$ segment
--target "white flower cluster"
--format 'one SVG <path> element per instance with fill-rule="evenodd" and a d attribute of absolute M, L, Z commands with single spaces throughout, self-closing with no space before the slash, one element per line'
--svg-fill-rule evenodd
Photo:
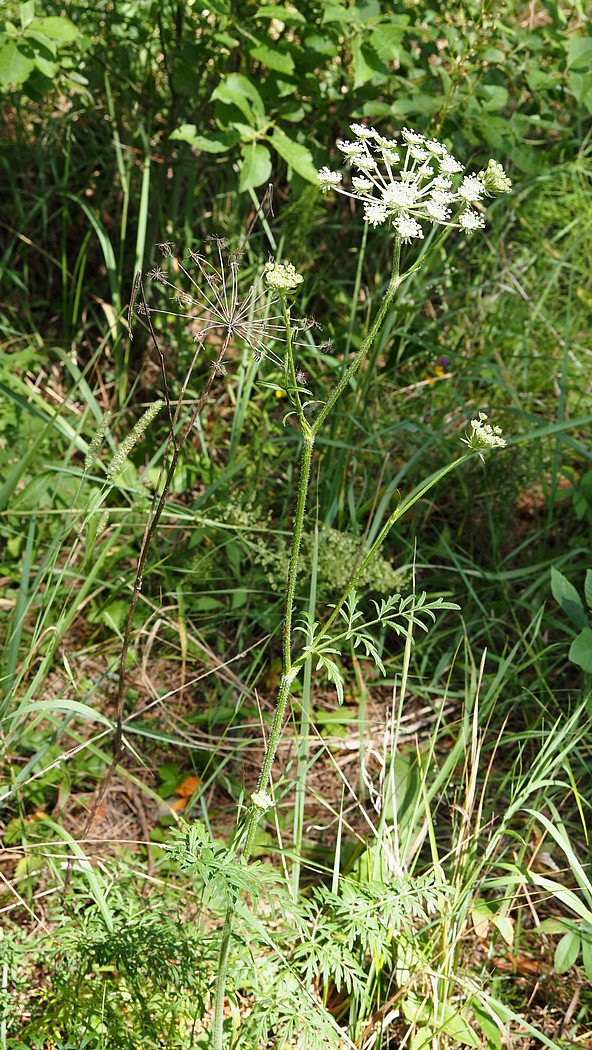
<path fill-rule="evenodd" d="M 477 452 L 482 460 L 484 451 L 497 447 L 506 447 L 506 441 L 502 436 L 502 429 L 498 426 L 493 426 L 487 423 L 487 416 L 484 412 L 479 412 L 478 418 L 471 420 L 471 432 L 469 436 L 461 438 L 471 451 Z"/>
<path fill-rule="evenodd" d="M 422 221 L 460 228 L 469 233 L 486 225 L 483 216 L 476 207 L 486 194 L 508 192 L 512 185 L 499 164 L 490 160 L 486 171 L 462 176 L 463 167 L 442 144 L 406 128 L 401 133 L 401 142 L 383 137 L 375 129 L 352 123 L 351 129 L 356 141 L 338 141 L 337 145 L 355 172 L 351 180 L 351 188 L 344 187 L 342 174 L 324 167 L 317 176 L 321 190 L 325 193 L 332 189 L 363 202 L 365 219 L 374 226 L 390 222 L 404 243 L 424 236 Z"/>
<path fill-rule="evenodd" d="M 274 806 L 273 798 L 267 793 L 263 791 L 256 791 L 251 794 L 251 801 L 253 805 L 264 813 L 265 812 Z"/>
<path fill-rule="evenodd" d="M 303 281 L 303 276 L 298 273 L 292 263 L 278 263 L 271 261 L 266 264 L 264 272 L 265 279 L 270 288 L 280 293 L 284 294 L 289 291 L 294 291 Z"/>

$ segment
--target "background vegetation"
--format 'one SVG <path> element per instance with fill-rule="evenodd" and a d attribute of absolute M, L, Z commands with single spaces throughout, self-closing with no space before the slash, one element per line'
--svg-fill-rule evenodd
<path fill-rule="evenodd" d="M 228 1045 L 584 1047 L 592 1030 L 592 891 L 590 842 L 592 619 L 591 183 L 592 34 L 580 3 L 319 2 L 286 4 L 138 0 L 5 3 L 0 14 L 2 126 L 0 221 L 0 714 L 3 722 L 0 1048 L 191 1047 L 208 1043 L 220 918 L 230 894 L 240 900 L 227 1000 Z M 411 281 L 372 357 L 319 441 L 298 594 L 300 611 L 327 608 L 400 497 L 452 458 L 469 419 L 482 408 L 504 427 L 509 447 L 483 466 L 475 459 L 414 508 L 388 540 L 364 585 L 363 602 L 414 589 L 459 603 L 410 645 L 390 634 L 377 638 L 385 676 L 355 648 L 340 654 L 345 700 L 309 666 L 284 735 L 276 776 L 276 803 L 259 835 L 256 862 L 244 869 L 229 863 L 228 844 L 237 809 L 254 788 L 278 678 L 283 588 L 299 454 L 299 433 L 287 424 L 280 369 L 255 372 L 251 350 L 240 339 L 220 370 L 182 454 L 145 570 L 126 662 L 123 745 L 111 780 L 119 662 L 140 545 L 169 437 L 165 410 L 146 428 L 119 471 L 108 466 L 146 407 L 165 395 L 158 352 L 140 315 L 131 341 L 127 312 L 136 272 L 166 265 L 181 290 L 184 274 L 160 243 L 189 269 L 192 252 L 216 262 L 220 236 L 233 252 L 243 241 L 242 280 L 255 281 L 270 253 L 293 261 L 302 274 L 300 363 L 315 399 L 323 400 L 359 345 L 384 294 L 391 248 L 388 230 L 365 231 L 361 215 L 319 196 L 315 178 L 353 119 L 392 134 L 405 125 L 441 138 L 473 171 L 494 157 L 512 174 L 514 193 L 490 207 L 485 237 L 452 238 Z M 195 330 L 175 303 L 165 302 L 155 322 L 173 407 L 183 392 L 190 411 L 202 394 L 219 347 L 214 334 L 182 389 L 195 352 Z M 92 442 L 107 411 L 112 411 L 100 459 Z M 156 304 L 159 290 L 145 278 L 146 297 Z"/>

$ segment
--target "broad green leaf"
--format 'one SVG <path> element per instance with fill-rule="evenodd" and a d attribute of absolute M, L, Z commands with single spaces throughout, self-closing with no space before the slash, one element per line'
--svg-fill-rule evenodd
<path fill-rule="evenodd" d="M 441 1030 L 459 1043 L 472 1047 L 476 1050 L 481 1047 L 481 1041 L 477 1034 L 464 1018 L 461 1013 L 450 1007 L 445 1010 L 445 1020 L 441 1026 Z"/>
<path fill-rule="evenodd" d="M 421 1026 L 414 1032 L 409 1044 L 409 1050 L 427 1050 L 431 1046 L 435 1036 L 434 1030 L 426 1026 Z"/>
<path fill-rule="evenodd" d="M 269 141 L 279 154 L 297 174 L 313 184 L 317 184 L 317 169 L 313 162 L 312 156 L 308 148 L 290 138 L 280 129 L 276 127 Z"/>
<path fill-rule="evenodd" d="M 46 34 L 39 32 L 34 25 L 34 27 L 26 33 L 26 41 L 32 41 L 45 52 L 54 57 L 58 55 L 59 46 L 58 42 L 49 38 Z"/>
<path fill-rule="evenodd" d="M 551 569 L 551 589 L 555 599 L 564 611 L 578 628 L 583 628 L 588 626 L 588 620 L 580 597 L 575 587 L 568 581 L 566 577 L 553 566 Z"/>
<path fill-rule="evenodd" d="M 43 17 L 35 20 L 35 28 L 43 33 L 48 37 L 66 44 L 74 42 L 80 35 L 78 28 L 68 18 L 56 17 Z"/>
<path fill-rule="evenodd" d="M 576 70 L 589 71 L 592 66 L 592 38 L 588 36 L 573 36 L 570 41 L 567 54 L 567 68 Z"/>
<path fill-rule="evenodd" d="M 554 917 L 549 917 L 541 922 L 536 929 L 537 934 L 562 934 L 569 930 L 577 930 L 578 928 L 575 923 L 567 919 L 563 919 Z"/>
<path fill-rule="evenodd" d="M 502 1044 L 502 1032 L 500 1029 L 500 1024 L 495 1021 L 494 1016 L 490 1013 L 479 1003 L 473 1002 L 472 1006 L 475 1016 L 476 1021 L 486 1037 L 488 1046 L 492 1046 L 497 1050 L 501 1050 Z"/>
<path fill-rule="evenodd" d="M 508 916 L 496 915 L 492 915 L 491 920 L 492 924 L 497 928 L 503 939 L 510 947 L 514 941 L 514 929 L 513 920 Z"/>
<path fill-rule="evenodd" d="M 399 48 L 406 31 L 409 20 L 407 16 L 402 16 L 397 22 L 393 21 L 380 25 L 370 33 L 369 40 L 370 45 L 374 49 L 380 60 L 387 63 L 399 58 Z"/>
<path fill-rule="evenodd" d="M 0 47 L 0 88 L 18 87 L 25 83 L 35 67 L 35 61 L 20 50 L 16 41 L 10 40 Z"/>
<path fill-rule="evenodd" d="M 40 55 L 38 53 L 35 58 L 35 65 L 37 70 L 44 76 L 51 80 L 56 76 L 59 70 L 59 63 L 49 61 Z"/>
<path fill-rule="evenodd" d="M 191 124 L 183 124 L 169 135 L 171 140 L 185 142 L 197 149 L 207 153 L 217 154 L 226 152 L 238 144 L 241 136 L 234 130 L 226 132 L 215 132 L 203 134 L 199 134 L 195 125 Z"/>
<path fill-rule="evenodd" d="M 526 75 L 526 83 L 531 91 L 542 91 L 551 89 L 557 82 L 557 77 L 547 71 L 537 68 L 531 68 Z"/>
<path fill-rule="evenodd" d="M 569 659 L 578 666 L 586 673 L 592 673 L 592 628 L 585 627 L 572 642 L 569 652 Z"/>
<path fill-rule="evenodd" d="M 259 127 L 265 118 L 265 111 L 263 101 L 257 89 L 246 76 L 236 73 L 231 73 L 222 80 L 212 93 L 211 97 L 212 101 L 219 101 L 227 105 L 233 105 L 238 108 L 251 126 Z"/>
<path fill-rule="evenodd" d="M 27 28 L 33 20 L 35 16 L 35 0 L 26 0 L 26 2 L 21 3 L 19 9 L 21 25 L 23 29 Z"/>
<path fill-rule="evenodd" d="M 588 73 L 582 74 L 571 71 L 568 75 L 568 84 L 577 102 L 586 108 L 588 112 L 592 112 L 592 73 Z"/>
<path fill-rule="evenodd" d="M 569 931 L 561 938 L 556 947 L 554 957 L 554 969 L 558 974 L 562 974 L 568 971 L 575 963 L 579 955 L 581 943 L 579 933 Z"/>
<path fill-rule="evenodd" d="M 283 51 L 278 48 L 263 44 L 249 49 L 250 56 L 269 69 L 276 71 L 285 75 L 291 76 L 294 72 L 295 67 L 293 57 L 287 52 Z"/>
<path fill-rule="evenodd" d="M 354 87 L 360 87 L 367 83 L 375 76 L 381 73 L 386 76 L 388 70 L 380 60 L 374 48 L 366 41 L 360 37 L 356 37 L 353 42 L 352 47 L 354 71 Z"/>
<path fill-rule="evenodd" d="M 322 24 L 326 24 L 332 22 L 336 22 L 345 26 L 357 20 L 355 11 L 330 0 L 325 4 L 323 4 Z"/>
<path fill-rule="evenodd" d="M 501 112 L 506 108 L 509 100 L 509 92 L 504 86 L 483 84 L 481 85 L 476 93 L 480 100 L 482 108 L 486 111 Z"/>
<path fill-rule="evenodd" d="M 304 44 L 305 48 L 309 49 L 318 54 L 330 57 L 335 57 L 338 53 L 338 48 L 334 41 L 329 37 L 325 37 L 315 33 L 313 33 L 304 37 Z"/>
<path fill-rule="evenodd" d="M 262 19 L 276 19 L 286 24 L 294 23 L 307 24 L 307 20 L 304 15 L 294 9 L 290 9 L 280 5 L 271 5 L 263 7 L 259 7 L 255 13 L 254 17 Z"/>
<path fill-rule="evenodd" d="M 239 188 L 241 192 L 249 189 L 253 189 L 269 181 L 272 169 L 270 153 L 264 145 L 253 142 L 243 147 L 242 151 L 243 159 L 239 184 Z"/>

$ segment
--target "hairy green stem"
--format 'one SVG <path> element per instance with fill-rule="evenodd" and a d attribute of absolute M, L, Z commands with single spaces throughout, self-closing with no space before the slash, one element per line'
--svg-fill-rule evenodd
<path fill-rule="evenodd" d="M 328 416 L 371 350 L 401 284 L 418 265 L 400 276 L 401 240 L 396 236 L 393 252 L 392 272 L 383 302 L 367 336 L 311 426 L 306 419 L 300 397 L 294 362 L 289 307 L 285 298 L 282 294 L 282 307 L 286 336 L 286 383 L 289 396 L 297 416 L 303 439 L 301 465 L 293 524 L 293 532 L 287 580 L 282 632 L 282 676 L 273 720 L 257 786 L 257 799 L 252 798 L 235 841 L 240 849 L 241 862 L 246 864 L 252 855 L 258 823 L 265 807 L 261 805 L 262 793 L 266 793 L 294 681 L 302 666 L 301 660 L 292 662 L 292 641 L 294 605 L 301 543 L 303 532 L 315 439 Z M 212 1050 L 223 1050 L 223 1029 L 225 990 L 236 903 L 230 903 L 227 909 L 218 959 L 212 1038 Z"/>

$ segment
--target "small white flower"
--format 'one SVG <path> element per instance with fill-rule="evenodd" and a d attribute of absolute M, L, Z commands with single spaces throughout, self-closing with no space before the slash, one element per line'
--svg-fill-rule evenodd
<path fill-rule="evenodd" d="M 364 153 L 364 147 L 358 142 L 350 142 L 341 140 L 337 140 L 336 145 L 339 150 L 349 157 L 353 157 Z"/>
<path fill-rule="evenodd" d="M 483 412 L 479 412 L 478 418 L 471 420 L 471 432 L 469 436 L 461 438 L 461 441 L 466 444 L 471 451 L 477 452 L 482 461 L 484 460 L 483 452 L 493 448 L 506 446 L 506 441 L 501 435 L 503 430 L 498 426 L 493 426 L 487 423 L 487 415 Z"/>
<path fill-rule="evenodd" d="M 458 190 L 460 197 L 472 203 L 480 200 L 486 191 L 483 183 L 476 175 L 465 176 Z"/>
<path fill-rule="evenodd" d="M 445 146 L 436 140 L 426 140 L 425 143 L 426 148 L 432 153 L 437 156 L 441 156 L 447 152 Z"/>
<path fill-rule="evenodd" d="M 371 180 L 363 177 L 357 176 L 352 176 L 352 184 L 357 191 L 362 192 L 371 191 L 373 187 L 373 184 Z"/>
<path fill-rule="evenodd" d="M 464 166 L 457 161 L 454 157 L 447 153 L 446 153 L 437 159 L 441 173 L 450 174 L 454 174 L 460 172 L 464 169 Z"/>
<path fill-rule="evenodd" d="M 374 227 L 383 224 L 388 216 L 388 209 L 378 201 L 374 202 L 366 202 L 364 206 L 364 217 L 366 221 Z"/>
<path fill-rule="evenodd" d="M 292 263 L 278 263 L 271 261 L 266 264 L 264 271 L 264 276 L 267 283 L 272 289 L 279 292 L 280 294 L 295 290 L 304 280 L 303 276 L 298 273 Z"/>
<path fill-rule="evenodd" d="M 429 156 L 429 152 L 421 147 L 410 144 L 409 153 L 412 158 L 417 161 L 425 161 Z"/>
<path fill-rule="evenodd" d="M 392 208 L 406 210 L 412 207 L 416 203 L 417 197 L 417 188 L 415 184 L 411 184 L 391 183 L 383 192 L 383 203 Z"/>
<path fill-rule="evenodd" d="M 469 233 L 477 229 L 484 228 L 485 224 L 485 219 L 481 214 L 471 209 L 468 209 L 459 215 L 459 225 L 468 233 Z"/>
<path fill-rule="evenodd" d="M 352 158 L 352 163 L 361 171 L 368 171 L 375 170 L 378 166 L 377 162 L 372 156 L 360 155 Z"/>
<path fill-rule="evenodd" d="M 414 239 L 423 239 L 423 231 L 419 223 L 414 219 L 407 215 L 401 215 L 394 220 L 393 225 L 399 234 L 403 243 L 408 243 Z"/>
<path fill-rule="evenodd" d="M 330 188 L 335 188 L 341 182 L 343 177 L 341 173 L 331 171 L 331 170 L 326 167 L 322 167 L 317 175 L 317 178 L 322 192 L 328 192 Z"/>
<path fill-rule="evenodd" d="M 357 123 L 350 124 L 350 129 L 355 136 L 360 139 L 366 139 L 375 138 L 377 134 L 376 130 Z"/>
<path fill-rule="evenodd" d="M 376 143 L 381 149 L 386 150 L 397 150 L 398 146 L 398 142 L 394 139 L 390 139 L 377 134 L 375 139 Z"/>
<path fill-rule="evenodd" d="M 274 803 L 273 798 L 267 793 L 263 791 L 257 791 L 252 793 L 251 797 L 251 801 L 254 806 L 264 812 L 273 807 Z"/>
<path fill-rule="evenodd" d="M 433 183 L 433 187 L 439 190 L 446 191 L 450 190 L 452 187 L 452 180 L 441 175 L 439 175 L 434 178 Z"/>
<path fill-rule="evenodd" d="M 425 207 L 429 217 L 434 221 L 446 223 L 450 217 L 451 213 L 451 209 L 447 207 L 443 203 L 436 199 L 433 198 L 426 201 Z"/>
<path fill-rule="evenodd" d="M 385 163 L 393 165 L 400 163 L 400 157 L 399 153 L 392 149 L 382 148 L 381 152 Z"/>
<path fill-rule="evenodd" d="M 411 130 L 407 128 L 403 128 L 402 132 L 402 136 L 408 144 L 413 145 L 422 145 L 425 140 L 424 136 Z"/>
<path fill-rule="evenodd" d="M 443 205 L 448 205 L 454 202 L 455 198 L 454 193 L 436 188 L 432 188 L 431 198 L 433 202 Z M 432 185 L 435 186 L 435 179 Z"/>

